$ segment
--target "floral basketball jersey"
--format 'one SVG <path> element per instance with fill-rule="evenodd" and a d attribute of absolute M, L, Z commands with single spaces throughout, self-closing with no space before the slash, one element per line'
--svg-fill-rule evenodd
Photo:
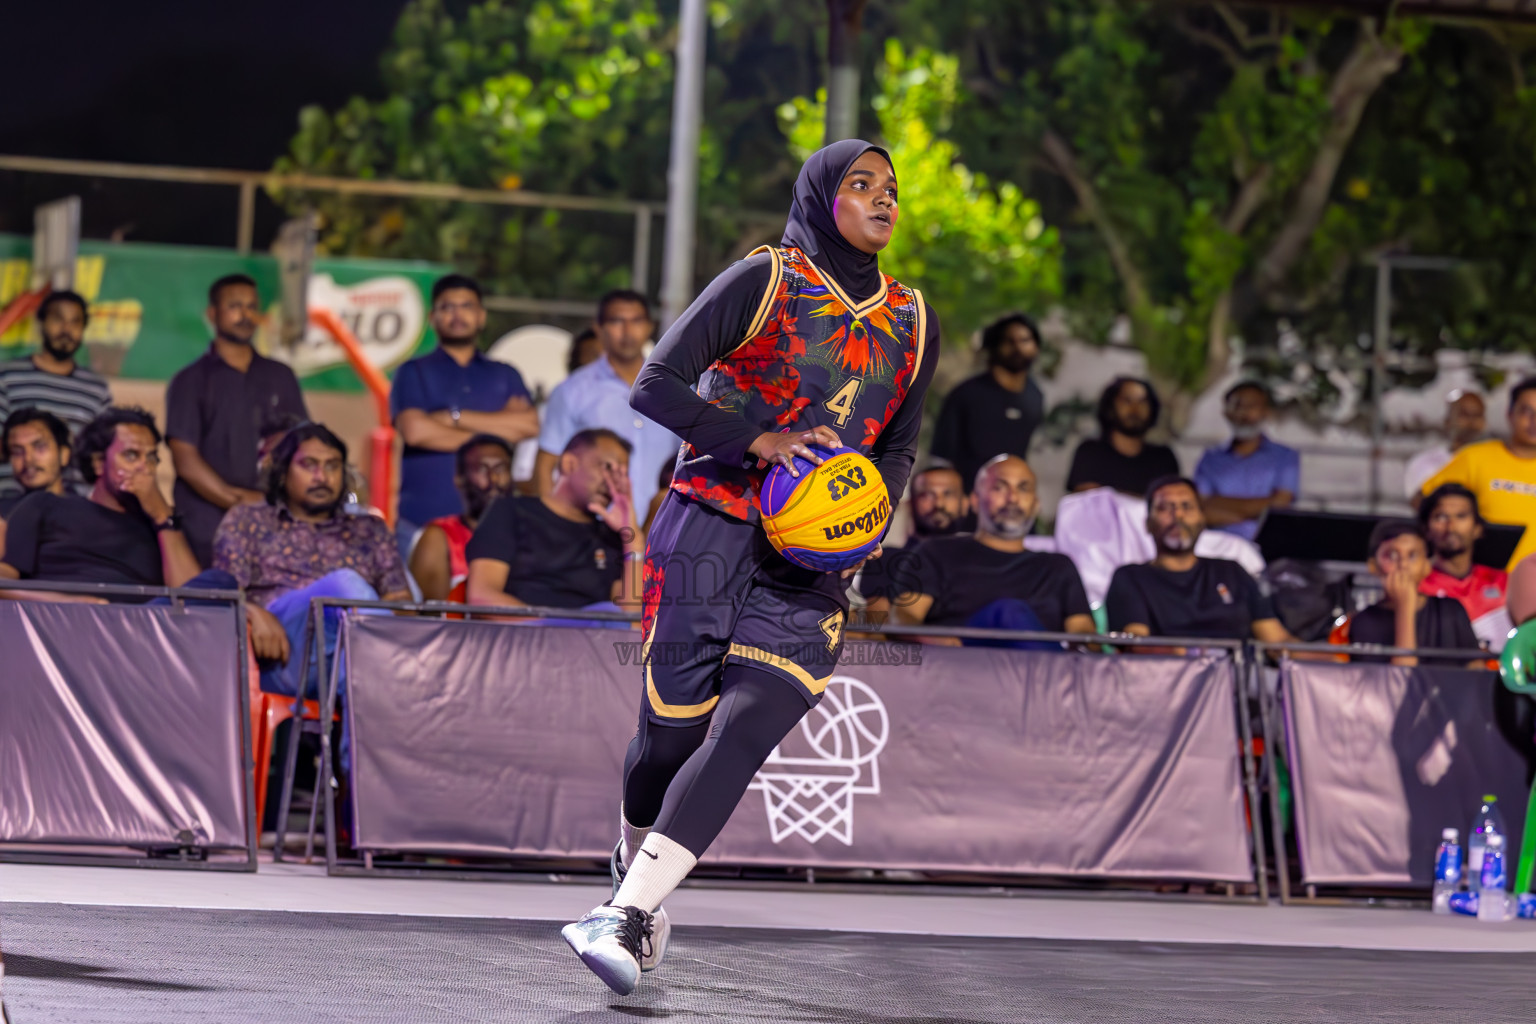
<path fill-rule="evenodd" d="M 861 302 L 853 302 L 840 285 L 796 248 L 763 247 L 755 251 L 771 253 L 772 270 L 768 287 L 740 346 L 705 370 L 694 390 L 709 403 L 734 411 L 765 432 L 800 431 L 823 425 L 833 428 L 845 445 L 867 455 L 905 397 L 921 359 L 926 329 L 926 309 L 920 293 L 883 274 L 881 292 Z M 684 444 L 671 488 L 736 518 L 755 523 L 760 517 L 758 494 L 765 471 L 727 465 Z"/>

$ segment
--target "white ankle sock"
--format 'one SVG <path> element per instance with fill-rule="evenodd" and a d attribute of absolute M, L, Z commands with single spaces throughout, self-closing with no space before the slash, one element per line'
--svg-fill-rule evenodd
<path fill-rule="evenodd" d="M 629 868 L 617 894 L 613 897 L 612 904 L 617 907 L 632 906 L 649 913 L 653 912 L 688 874 L 698 859 L 684 847 L 660 833 L 651 832 L 645 839 L 633 864 Z"/>
<path fill-rule="evenodd" d="M 621 847 L 620 856 L 623 867 L 627 870 L 632 864 L 636 855 L 650 832 L 650 827 L 638 827 L 629 823 L 623 814 L 623 809 L 621 804 Z"/>

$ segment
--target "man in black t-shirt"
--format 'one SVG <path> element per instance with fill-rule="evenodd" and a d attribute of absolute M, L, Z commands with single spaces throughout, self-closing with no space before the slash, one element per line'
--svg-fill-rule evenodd
<path fill-rule="evenodd" d="M 979 526 L 974 535 L 933 538 L 918 548 L 915 588 L 897 598 L 894 607 L 898 623 L 926 624 L 1061 632 L 1092 633 L 1095 627 L 1084 588 L 1073 562 L 1062 554 L 1028 552 L 1023 543 L 1038 510 L 1035 475 L 1019 456 L 1008 455 L 996 457 L 978 475 L 973 498 Z"/>
<path fill-rule="evenodd" d="M 628 474 L 630 444 L 611 431 L 595 427 L 575 433 L 559 458 L 556 485 L 548 497 L 508 495 L 491 504 L 465 550 L 469 565 L 467 604 L 475 605 L 529 606 L 639 611 L 641 598 L 640 575 L 645 545 L 643 534 L 637 529 Z"/>
<path fill-rule="evenodd" d="M 45 490 L 31 494 L 18 505 L 9 518 L 0 578 L 155 586 L 191 586 L 208 589 L 233 589 L 233 581 L 223 574 L 202 574 L 182 529 L 181 520 L 163 494 L 156 479 L 161 438 L 151 415 L 138 408 L 112 408 L 83 427 L 76 441 L 76 462 L 92 490 L 88 498 L 69 493 L 55 494 Z M 16 590 L 2 593 L 14 599 L 100 602 L 100 598 Z"/>
<path fill-rule="evenodd" d="M 950 466 L 933 466 L 913 476 L 911 506 L 914 529 L 901 548 L 886 548 L 881 558 L 866 563 L 857 579 L 859 592 L 865 599 L 864 619 L 877 624 L 884 622 L 894 599 L 918 586 L 917 549 L 924 541 L 969 531 L 969 499 L 965 493 L 959 473 Z"/>
<path fill-rule="evenodd" d="M 1002 317 L 983 329 L 981 345 L 987 356 L 988 370 L 956 385 L 945 398 L 932 438 L 931 455 L 952 465 L 960 475 L 964 492 L 968 494 L 981 467 L 998 454 L 1013 453 L 1026 458 L 1032 435 L 1044 417 L 1044 397 L 1029 371 L 1040 353 L 1040 334 L 1034 322 L 1020 312 Z"/>
<path fill-rule="evenodd" d="M 1414 520 L 1386 520 L 1377 524 L 1370 538 L 1369 569 L 1383 580 L 1385 596 L 1380 602 L 1352 615 L 1347 625 L 1347 643 L 1371 644 L 1408 649 L 1451 649 L 1476 650 L 1481 646 L 1462 603 L 1452 598 L 1425 596 L 1418 589 L 1432 569 L 1429 541 L 1424 528 Z M 1416 656 L 1392 656 L 1393 665 L 1414 666 L 1421 662 Z M 1426 659 L 1431 664 L 1460 665 L 1464 660 L 1452 659 Z M 1355 655 L 1360 661 L 1387 661 L 1383 656 Z M 1471 667 L 1481 667 L 1481 661 L 1472 660 Z"/>
<path fill-rule="evenodd" d="M 70 463 L 72 450 L 69 430 L 66 424 L 51 412 L 32 406 L 13 411 L 6 419 L 0 431 L 0 452 L 8 463 L 12 478 L 22 486 L 21 493 L 0 497 L 0 553 L 3 553 L 7 519 L 26 496 L 39 491 L 65 494 L 65 471 Z"/>
<path fill-rule="evenodd" d="M 1068 491 L 1075 492 L 1104 487 L 1139 497 L 1145 495 L 1148 484 L 1162 476 L 1179 476 L 1180 470 L 1175 454 L 1167 446 L 1147 443 L 1144 437 L 1156 423 L 1160 413 L 1160 401 L 1151 384 L 1144 380 L 1122 377 L 1113 381 L 1100 396 L 1096 415 L 1101 428 L 1101 437 L 1082 441 L 1074 453 L 1066 485 Z"/>
<path fill-rule="evenodd" d="M 1194 553 L 1196 541 L 1206 527 L 1201 497 L 1193 480 L 1170 475 L 1151 482 L 1147 496 L 1147 528 L 1155 543 L 1156 555 L 1151 563 L 1123 565 L 1115 571 L 1107 592 L 1105 606 L 1109 630 L 1136 635 L 1241 640 L 1252 637 L 1272 644 L 1295 640 L 1278 620 L 1269 598 L 1262 594 L 1255 580 L 1236 561 L 1197 557 Z"/>

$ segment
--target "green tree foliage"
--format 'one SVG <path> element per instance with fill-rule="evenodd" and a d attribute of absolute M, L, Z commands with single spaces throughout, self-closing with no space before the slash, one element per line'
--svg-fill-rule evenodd
<path fill-rule="evenodd" d="M 1433 347 L 1449 332 L 1498 345 L 1529 338 L 1533 259 L 1521 230 L 1536 128 L 1518 43 L 1472 28 L 1311 12 L 1287 13 L 1217 3 L 1173 5 L 1126 0 L 979 0 L 965 5 L 911 0 L 891 6 L 884 29 L 958 55 L 965 87 L 951 136 L 979 168 L 1020 182 L 1064 233 L 1067 305 L 1091 336 L 1123 313 L 1160 382 L 1187 395 L 1226 367 L 1233 335 L 1245 336 L 1250 352 L 1287 333 L 1292 346 L 1272 369 L 1305 379 L 1319 401 L 1327 398 L 1332 360 L 1359 366 L 1358 333 L 1369 324 L 1369 294 L 1361 295 L 1362 265 L 1378 252 L 1398 249 L 1497 258 L 1434 300 L 1400 310 L 1401 346 Z"/>
<path fill-rule="evenodd" d="M 1045 224 L 1037 204 L 1009 181 L 993 184 L 961 162 L 957 145 L 946 138 L 960 93 L 957 59 L 924 49 L 908 54 L 897 40 L 887 40 L 872 102 L 880 127 L 879 139 L 890 152 L 900 185 L 900 219 L 891 244 L 880 256 L 882 270 L 920 289 L 938 313 L 947 339 L 961 342 L 990 317 L 1010 308 L 1042 306 L 1060 295 L 1060 254 L 1057 233 Z M 780 119 L 794 155 L 801 161 L 822 144 L 826 97 L 823 90 L 814 102 L 802 96 L 780 107 Z"/>
<path fill-rule="evenodd" d="M 507 188 L 660 201 L 665 198 L 675 30 L 670 11 L 664 20 L 654 0 L 486 0 L 455 17 L 440 0 L 414 0 L 403 13 L 382 63 L 385 95 L 378 99 L 357 97 L 337 111 L 308 107 L 278 170 L 350 177 L 446 182 L 477 188 Z M 316 192 L 284 196 L 290 210 L 313 206 L 323 215 L 322 244 L 332 252 L 450 261 L 480 276 L 500 292 L 559 297 L 590 295 L 628 282 L 634 222 L 623 215 L 543 211 L 469 204 L 335 196 Z M 701 272 L 707 275 L 754 237 L 772 237 L 759 210 L 781 208 L 795 169 L 773 122 L 773 104 L 813 85 L 815 53 L 793 34 L 793 15 L 814 16 L 823 6 L 816 0 L 786 0 L 773 6 L 756 0 L 742 4 L 717 3 L 710 8 L 715 54 L 706 83 L 706 120 L 701 147 Z"/>

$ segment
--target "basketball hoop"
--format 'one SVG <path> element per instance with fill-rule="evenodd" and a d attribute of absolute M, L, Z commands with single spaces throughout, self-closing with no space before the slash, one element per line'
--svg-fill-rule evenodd
<path fill-rule="evenodd" d="M 762 791 L 772 841 L 776 844 L 795 834 L 813 844 L 828 836 L 848 846 L 853 842 L 855 795 L 880 793 L 878 757 L 889 737 L 889 719 L 884 705 L 872 687 L 853 677 L 838 675 L 830 680 L 819 705 L 810 711 L 800 723 L 800 737 L 814 756 L 791 756 L 782 751 L 794 735 L 774 749 L 748 788 Z"/>

